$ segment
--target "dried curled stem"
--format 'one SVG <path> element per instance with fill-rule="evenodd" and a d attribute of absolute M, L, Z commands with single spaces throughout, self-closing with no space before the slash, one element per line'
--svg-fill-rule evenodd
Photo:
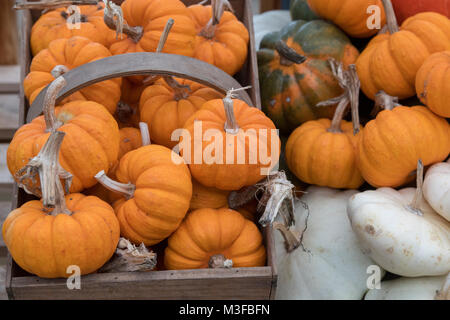
<path fill-rule="evenodd" d="M 55 79 L 59 77 L 68 72 L 69 72 L 69 68 L 64 65 L 57 65 L 52 69 L 51 74 Z"/>
<path fill-rule="evenodd" d="M 153 270 L 157 263 L 157 255 L 153 251 L 149 251 L 142 242 L 138 248 L 128 240 L 122 237 L 119 241 L 115 254 L 98 272 L 103 273 L 126 272 L 144 272 Z"/>
<path fill-rule="evenodd" d="M 386 16 L 387 26 L 388 29 L 391 35 L 399 31 L 399 27 L 395 13 L 391 0 L 382 0 Z"/>
<path fill-rule="evenodd" d="M 338 104 L 330 127 L 327 131 L 337 133 L 341 132 L 341 123 L 347 107 L 350 104 L 352 114 L 353 130 L 353 134 L 355 135 L 360 131 L 359 108 L 359 103 L 360 81 L 357 74 L 355 65 L 350 65 L 347 70 L 344 70 L 343 64 L 333 59 L 328 59 L 333 74 L 337 80 L 340 86 L 344 90 L 343 94 L 335 98 L 317 104 L 318 107 Z"/>
<path fill-rule="evenodd" d="M 123 14 L 121 7 L 115 4 L 110 0 L 102 0 L 105 4 L 104 13 L 104 21 L 107 26 L 111 29 L 116 31 L 116 37 L 120 36 L 121 40 L 123 34 L 125 34 L 136 43 L 142 38 L 144 32 L 141 26 L 130 27 L 124 19 Z"/>
<path fill-rule="evenodd" d="M 226 259 L 226 258 L 223 254 L 212 255 L 211 257 L 208 264 L 208 267 L 211 268 L 215 269 L 220 268 L 232 268 L 233 266 L 233 261 L 230 259 Z"/>
<path fill-rule="evenodd" d="M 295 186 L 288 180 L 285 173 L 280 171 L 273 173 L 262 181 L 252 186 L 246 187 L 238 191 L 234 191 L 230 193 L 228 200 L 229 207 L 233 209 L 239 208 L 253 199 L 258 198 L 258 194 L 262 192 L 262 196 L 258 203 L 257 211 L 262 213 L 259 223 L 264 227 L 274 222 L 277 216 L 281 216 L 283 218 L 285 225 L 290 226 L 294 224 L 295 198 L 294 190 Z"/>
<path fill-rule="evenodd" d="M 108 177 L 104 171 L 105 170 L 102 170 L 95 175 L 95 179 L 106 188 L 111 191 L 114 192 L 118 193 L 125 197 L 127 199 L 131 199 L 134 195 L 135 189 L 136 189 L 135 185 L 131 183 L 127 183 L 127 184 L 117 182 Z"/>
<path fill-rule="evenodd" d="M 388 110 L 393 110 L 395 107 L 400 106 L 398 97 L 394 97 L 389 95 L 383 91 L 379 91 L 375 96 L 375 103 L 374 108 L 371 113 L 371 116 L 374 117 L 383 109 Z"/>
<path fill-rule="evenodd" d="M 423 196 L 423 183 L 424 167 L 422 162 L 419 158 L 417 166 L 416 183 L 416 189 L 414 197 L 412 201 L 407 207 L 408 210 L 413 213 L 419 216 L 423 216 L 423 212 L 420 209 L 420 204 L 422 200 Z"/>
<path fill-rule="evenodd" d="M 294 64 L 300 64 L 306 61 L 308 59 L 304 56 L 299 54 L 293 49 L 288 46 L 283 40 L 279 40 L 275 45 L 275 49 L 278 53 L 280 57 L 280 64 L 284 66 L 290 66 Z"/>
<path fill-rule="evenodd" d="M 234 104 L 233 99 L 237 98 L 236 97 L 235 93 L 239 91 L 246 90 L 250 88 L 251 88 L 251 86 L 247 86 L 242 88 L 234 89 L 233 88 L 228 91 L 227 92 L 226 96 L 223 100 L 224 107 L 226 116 L 226 120 L 224 128 L 225 131 L 230 134 L 237 134 L 240 128 L 237 122 L 234 112 Z"/>
<path fill-rule="evenodd" d="M 61 125 L 57 120 L 55 113 L 55 105 L 58 94 L 61 90 L 66 84 L 65 79 L 61 76 L 57 77 L 49 86 L 45 94 L 43 105 L 43 112 L 46 125 L 46 132 L 52 132 L 58 129 Z"/>
<path fill-rule="evenodd" d="M 233 8 L 228 0 L 211 0 L 212 16 L 205 27 L 200 31 L 199 35 L 207 39 L 213 39 L 215 34 L 216 28 L 220 21 L 226 9 L 227 10 L 234 12 Z"/>
<path fill-rule="evenodd" d="M 178 82 L 174 77 L 170 76 L 163 76 L 164 79 L 167 84 L 171 87 L 174 92 L 174 100 L 178 101 L 181 100 L 186 99 L 188 98 L 191 91 L 191 89 L 189 85 L 183 85 Z"/>
<path fill-rule="evenodd" d="M 27 165 L 19 170 L 16 174 L 16 178 L 20 187 L 21 187 L 28 193 L 42 198 L 44 207 L 49 208 L 55 208 L 54 213 L 71 213 L 65 208 L 64 195 L 64 191 L 62 187 L 60 179 L 65 180 L 65 190 L 68 194 L 72 179 L 72 175 L 61 167 L 59 163 L 59 152 L 65 133 L 61 131 L 53 131 L 37 156 L 31 159 Z M 40 182 L 40 186 L 37 182 L 36 176 L 39 176 Z"/>

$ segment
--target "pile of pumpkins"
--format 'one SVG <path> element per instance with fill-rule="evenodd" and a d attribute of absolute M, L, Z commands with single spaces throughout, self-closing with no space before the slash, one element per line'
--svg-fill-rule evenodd
<path fill-rule="evenodd" d="M 274 222 L 278 275 L 277 299 L 450 299 L 450 244 L 450 162 L 445 162 L 450 153 L 450 127 L 446 118 L 450 118 L 450 1 L 416 1 L 384 0 L 292 0 L 291 6 L 292 21 L 280 30 L 268 34 L 262 39 L 258 55 L 259 73 L 263 111 L 272 119 L 286 140 L 281 163 L 285 162 L 285 169 L 293 174 L 295 183 L 304 187 L 310 185 L 296 202 L 294 226 L 279 221 Z M 351 122 L 346 120 L 346 109 L 351 109 Z M 371 28 L 373 22 L 379 22 L 379 28 Z M 395 12 L 402 24 L 398 25 Z"/>
<path fill-rule="evenodd" d="M 193 57 L 214 65 L 232 76 L 246 63 L 250 33 L 232 12 L 228 0 L 213 1 L 212 5 L 198 4 L 187 7 L 179 0 L 125 0 L 119 6 L 107 0 L 96 5 L 79 6 L 81 15 L 79 28 L 71 27 L 67 8 L 54 9 L 42 14 L 32 27 L 30 40 L 33 57 L 29 73 L 22 84 L 30 105 L 43 89 L 48 86 L 43 105 L 43 114 L 18 129 L 7 151 L 7 164 L 11 174 L 22 188 L 42 199 L 28 202 L 10 213 L 2 227 L 3 238 L 15 262 L 27 272 L 46 278 L 68 277 L 67 266 L 76 265 L 82 274 L 94 273 L 114 255 L 120 236 L 138 246 L 142 243 L 158 252 L 158 269 L 182 269 L 265 266 L 266 252 L 261 232 L 256 223 L 256 205 L 234 210 L 229 209 L 227 199 L 229 192 L 254 184 L 264 178 L 261 169 L 272 166 L 259 160 L 253 164 L 191 163 L 172 150 L 178 143 L 170 138 L 176 129 L 185 129 L 194 136 L 194 123 L 203 120 L 203 130 L 217 129 L 225 140 L 244 145 L 245 152 L 249 153 L 244 130 L 275 129 L 273 122 L 261 111 L 234 97 L 234 90 L 224 94 L 198 83 L 168 76 L 152 77 L 137 76 L 107 80 L 89 86 L 69 96 L 55 106 L 57 94 L 67 84 L 63 74 L 81 65 L 114 55 L 138 52 L 160 52 Z M 210 144 L 203 143 L 203 150 Z"/>

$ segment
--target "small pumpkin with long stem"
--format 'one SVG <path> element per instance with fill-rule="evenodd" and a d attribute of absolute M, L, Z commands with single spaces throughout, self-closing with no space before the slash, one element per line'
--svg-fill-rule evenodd
<path fill-rule="evenodd" d="M 138 52 L 154 52 L 157 48 L 160 36 L 168 19 L 173 17 L 175 24 L 172 32 L 169 36 L 163 51 L 165 53 L 177 54 L 192 57 L 194 53 L 195 38 L 196 32 L 194 23 L 190 17 L 186 7 L 180 0 L 127 0 L 122 3 L 120 7 L 107 0 L 103 0 L 106 4 L 104 14 L 104 20 L 107 26 L 114 30 L 119 34 L 120 39 L 113 43 L 110 47 L 111 52 L 115 55 L 120 54 Z"/>
<path fill-rule="evenodd" d="M 30 162 L 22 171 L 30 175 L 40 175 L 42 201 L 34 200 L 26 203 L 9 214 L 4 223 L 2 229 L 3 238 L 14 260 L 22 269 L 43 278 L 66 278 L 73 274 L 69 266 L 78 266 L 82 275 L 94 272 L 109 260 L 114 253 L 119 239 L 120 230 L 118 221 L 111 206 L 96 197 L 79 194 L 69 194 L 65 197 L 60 178 L 70 178 L 69 174 L 62 169 L 58 162 L 58 155 L 65 133 L 60 131 L 53 131 L 37 157 L 33 158 Z"/>
<path fill-rule="evenodd" d="M 232 11 L 232 7 L 228 0 L 212 0 L 211 5 L 205 6 L 200 4 L 196 4 L 188 7 L 188 11 L 194 22 L 197 32 L 195 43 L 194 58 L 204 61 L 217 67 L 229 74 L 233 75 L 241 69 L 247 58 L 248 53 L 249 33 L 244 24 L 238 20 Z"/>
<path fill-rule="evenodd" d="M 170 270 L 187 269 L 214 268 L 247 267 L 265 266 L 266 256 L 266 251 L 262 241 L 262 234 L 254 223 L 242 216 L 239 212 L 229 209 L 199 209 L 189 213 L 178 229 L 170 236 L 164 256 L 165 267 Z"/>
<path fill-rule="evenodd" d="M 148 246 L 159 243 L 176 230 L 188 211 L 192 193 L 192 187 L 191 176 L 188 168 L 181 157 L 168 148 L 158 145 L 145 145 L 137 149 L 126 153 L 121 159 L 115 174 L 117 182 L 106 176 L 104 171 L 99 172 L 95 177 L 104 187 L 121 195 L 121 199 L 115 202 L 114 207 L 121 227 L 121 235 L 136 244 L 143 243 Z"/>
<path fill-rule="evenodd" d="M 318 103 L 338 96 L 344 92 L 336 80 L 328 63 L 330 57 L 343 64 L 345 69 L 356 62 L 359 52 L 351 43 L 349 38 L 338 28 L 330 23 L 321 20 L 317 20 L 309 22 L 302 20 L 291 22 L 280 31 L 267 34 L 263 39 L 257 54 L 258 58 L 259 76 L 263 111 L 274 121 L 276 125 L 283 133 L 288 135 L 301 124 L 307 121 L 322 118 L 332 118 L 337 105 L 316 107 Z"/>
<path fill-rule="evenodd" d="M 189 165 L 193 177 L 204 186 L 230 191 L 239 189 L 245 186 L 252 185 L 261 180 L 278 162 L 280 150 L 280 141 L 274 124 L 264 113 L 256 108 L 251 107 L 241 100 L 232 98 L 235 91 L 244 89 L 229 90 L 224 99 L 217 99 L 206 102 L 202 107 L 187 120 L 180 136 L 180 153 Z"/>
<path fill-rule="evenodd" d="M 450 152 L 450 127 L 447 121 L 431 112 L 429 108 L 422 106 L 405 107 L 397 105 L 396 98 L 381 92 L 376 96 L 376 106 L 384 106 L 384 110 L 379 113 L 374 120 L 369 121 L 360 135 L 357 146 L 357 164 L 364 179 L 374 187 L 398 187 L 414 179 L 414 173 L 417 167 L 417 162 L 420 158 L 425 166 L 431 165 L 445 160 Z"/>
<path fill-rule="evenodd" d="M 446 275 L 450 272 L 450 223 L 435 212 L 422 197 L 423 180 L 423 164 L 420 159 L 417 164 L 417 187 L 403 189 L 398 191 L 391 188 L 382 188 L 367 191 L 354 195 L 349 201 L 347 211 L 353 230 L 358 238 L 362 248 L 376 263 L 388 271 L 398 275 L 409 277 Z"/>
<path fill-rule="evenodd" d="M 78 36 L 67 39 L 63 38 L 54 40 L 49 44 L 47 48 L 39 52 L 33 59 L 30 66 L 30 72 L 26 77 L 23 84 L 26 97 L 31 105 L 35 99 L 44 88 L 59 76 L 75 68 L 87 63 L 111 56 L 110 52 L 106 47 L 87 38 Z M 96 83 L 80 90 L 72 94 L 61 102 L 65 103 L 76 100 L 84 100 L 97 102 L 107 108 L 110 113 L 114 114 L 121 95 L 121 78 L 116 78 Z"/>
<path fill-rule="evenodd" d="M 358 114 L 359 82 L 354 64 L 346 72 L 342 65 L 330 59 L 332 70 L 345 92 L 344 94 L 334 99 L 321 103 L 330 104 L 339 103 L 332 121 L 328 119 L 323 119 L 308 121 L 296 129 L 290 136 L 286 145 L 286 159 L 288 167 L 298 178 L 306 183 L 334 188 L 355 189 L 360 187 L 364 181 L 359 170 L 356 165 L 356 146 L 361 128 Z M 342 120 L 349 103 L 351 106 L 353 123 Z"/>
<path fill-rule="evenodd" d="M 109 178 L 116 179 L 116 171 L 118 168 L 121 158 L 127 153 L 138 148 L 146 145 L 150 145 L 150 136 L 148 131 L 148 127 L 145 123 L 141 122 L 139 123 L 140 129 L 138 129 L 131 127 L 127 127 L 120 129 L 120 136 L 119 153 L 118 158 L 115 163 L 108 172 Z M 93 187 L 85 191 L 85 193 L 90 195 L 94 195 L 105 201 L 110 204 L 113 204 L 117 200 L 121 199 L 121 195 L 115 192 L 109 190 L 102 185 L 103 184 L 98 183 Z"/>
<path fill-rule="evenodd" d="M 171 76 L 164 76 L 153 84 L 149 86 L 142 92 L 139 103 L 140 116 L 140 120 L 148 124 L 152 140 L 156 143 L 171 148 L 175 147 L 178 142 L 172 140 L 172 133 L 177 129 L 182 128 L 186 121 L 206 102 L 210 100 L 222 98 L 224 95 L 213 89 L 207 87 L 195 82 L 184 79 L 177 79 Z M 174 23 L 174 19 L 169 19 L 161 36 L 157 51 L 160 52 L 164 46 L 165 42 Z M 154 81 L 155 77 L 150 76 L 143 81 L 145 82 Z"/>
<path fill-rule="evenodd" d="M 418 71 L 415 82 L 416 91 L 418 98 L 436 114 L 443 117 L 450 118 L 450 106 L 448 102 L 450 99 L 450 51 L 445 51 L 436 53 L 427 58 Z"/>
<path fill-rule="evenodd" d="M 73 175 L 73 181 L 70 190 L 72 192 L 78 192 L 93 186 L 97 183 L 94 177 L 97 172 L 101 170 L 109 171 L 117 159 L 119 148 L 119 131 L 117 123 L 111 114 L 101 105 L 92 101 L 73 101 L 56 108 L 55 103 L 57 94 L 67 82 L 61 75 L 52 82 L 47 90 L 43 107 L 43 115 L 33 119 L 31 123 L 25 124 L 17 130 L 7 150 L 7 164 L 10 172 L 14 177 L 18 171 L 27 164 L 30 159 L 37 155 L 52 131 L 57 130 L 65 132 L 66 136 L 60 150 L 60 164 Z M 38 183 L 31 181 L 20 181 L 28 186 L 28 191 L 38 187 Z"/>
<path fill-rule="evenodd" d="M 374 100 L 377 93 L 381 90 L 392 96 L 403 99 L 415 96 L 415 82 L 417 72 L 427 58 L 433 53 L 450 50 L 450 20 L 446 17 L 437 13 L 431 12 L 420 13 L 407 19 L 400 28 L 397 23 L 391 0 L 382 0 L 385 8 L 389 33 L 382 33 L 373 38 L 356 62 L 357 70 L 361 83 L 361 87 L 366 96 Z"/>
<path fill-rule="evenodd" d="M 33 25 L 31 30 L 30 41 L 31 50 L 33 55 L 37 55 L 40 51 L 46 49 L 53 40 L 60 39 L 68 39 L 77 36 L 85 37 L 106 47 L 115 41 L 115 32 L 107 27 L 103 20 L 104 3 L 98 3 L 98 5 L 86 5 L 76 6 L 79 11 L 79 22 L 76 18 L 78 14 L 72 10 L 70 12 L 68 8 L 58 8 L 44 13 Z M 44 4 L 40 4 L 41 8 Z"/>

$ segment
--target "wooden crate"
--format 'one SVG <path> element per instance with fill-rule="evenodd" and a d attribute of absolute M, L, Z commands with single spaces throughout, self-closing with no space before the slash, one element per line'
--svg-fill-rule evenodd
<path fill-rule="evenodd" d="M 6 289 L 10 299 L 274 299 L 277 281 L 277 273 L 275 263 L 273 232 L 271 228 L 263 229 L 264 238 L 267 251 L 267 262 L 265 267 L 221 269 L 217 270 L 207 269 L 171 271 L 155 271 L 143 273 L 122 273 L 94 274 L 83 276 L 81 282 L 81 290 L 67 290 L 66 279 L 43 279 L 29 274 L 20 268 L 9 256 L 8 261 L 6 279 Z M 249 93 L 254 106 L 260 108 L 259 84 L 253 26 L 251 0 L 231 0 L 236 15 L 246 26 L 250 33 L 249 55 L 243 68 L 235 77 L 242 86 L 252 85 Z M 39 12 L 21 11 L 19 17 L 21 27 L 20 34 L 20 50 L 21 82 L 29 71 L 31 57 L 29 43 L 30 30 L 33 22 L 39 16 Z M 14 185 L 13 207 L 19 206 L 33 198 Z M 29 105 L 20 87 L 20 123 L 25 123 Z M 187 6 L 199 2 L 199 0 L 182 0 Z"/>

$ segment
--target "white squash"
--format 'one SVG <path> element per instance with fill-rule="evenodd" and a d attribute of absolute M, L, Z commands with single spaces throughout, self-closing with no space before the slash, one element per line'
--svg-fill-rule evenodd
<path fill-rule="evenodd" d="M 353 229 L 366 253 L 383 268 L 395 274 L 410 277 L 446 275 L 450 270 L 450 224 L 433 210 L 422 197 L 423 166 L 419 160 L 417 189 L 413 188 L 408 188 L 397 191 L 391 188 L 381 188 L 374 191 L 366 191 L 355 195 L 350 198 L 348 208 L 348 213 Z"/>
<path fill-rule="evenodd" d="M 429 168 L 424 179 L 423 192 L 425 198 L 430 205 L 436 212 L 442 216 L 448 221 L 450 221 L 450 163 L 438 163 Z"/>
<path fill-rule="evenodd" d="M 369 290 L 365 297 L 365 300 L 433 300 L 437 298 L 439 290 L 440 292 L 446 279 L 445 276 L 439 276 L 437 277 L 428 277 L 410 278 L 402 277 L 394 280 L 382 281 L 380 285 L 380 289 L 373 289 Z"/>
<path fill-rule="evenodd" d="M 371 275 L 367 273 L 367 268 L 374 263 L 368 256 L 364 255 L 351 228 L 346 212 L 347 200 L 358 191 L 352 190 L 342 191 L 321 187 L 312 186 L 307 189 L 306 194 L 300 199 L 307 205 L 308 210 L 298 200 L 295 204 L 295 225 L 288 231 L 284 225 L 275 222 L 274 227 L 279 228 L 281 232 L 275 231 L 275 244 L 277 256 L 278 280 L 276 299 L 299 299 L 303 300 L 316 299 L 362 299 L 367 289 L 367 279 Z M 307 227 L 305 231 L 305 220 L 309 210 Z M 298 240 L 303 232 L 302 247 Z M 291 248 L 286 248 L 286 243 Z"/>
<path fill-rule="evenodd" d="M 289 10 L 270 10 L 272 11 L 267 11 L 261 14 L 255 15 L 253 19 L 255 35 L 255 42 L 256 48 L 259 48 L 262 38 L 267 34 L 271 32 L 279 31 L 285 26 L 292 21 Z"/>

